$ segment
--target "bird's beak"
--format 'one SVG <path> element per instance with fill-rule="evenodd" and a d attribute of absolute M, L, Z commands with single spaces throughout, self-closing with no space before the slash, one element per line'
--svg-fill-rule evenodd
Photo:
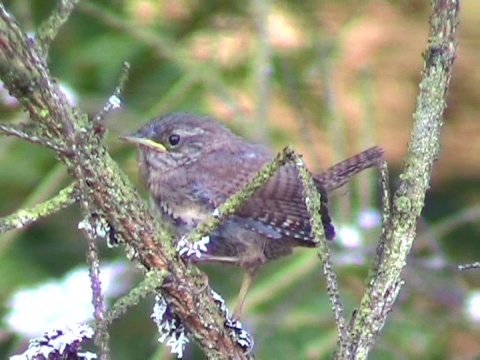
<path fill-rule="evenodd" d="M 140 145 L 148 147 L 162 152 L 166 152 L 167 151 L 164 145 L 163 145 L 152 140 L 147 138 L 141 137 L 135 134 L 131 134 L 129 135 L 125 135 L 119 138 L 122 140 L 135 145 Z"/>

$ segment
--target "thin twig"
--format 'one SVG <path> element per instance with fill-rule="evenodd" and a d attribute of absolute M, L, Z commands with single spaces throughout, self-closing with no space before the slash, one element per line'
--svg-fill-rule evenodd
<path fill-rule="evenodd" d="M 325 238 L 322 220 L 322 200 L 320 194 L 317 190 L 312 176 L 308 171 L 302 159 L 296 154 L 292 152 L 290 155 L 291 160 L 295 165 L 299 171 L 300 178 L 303 184 L 303 191 L 305 203 L 310 216 L 311 230 L 318 246 L 318 255 L 322 263 L 324 272 L 327 282 L 327 290 L 334 314 L 338 337 L 340 343 L 344 343 L 346 339 L 346 332 L 345 319 L 343 315 L 343 307 L 340 300 L 339 292 L 336 278 L 330 258 L 329 250 Z"/>
<path fill-rule="evenodd" d="M 57 6 L 48 19 L 43 22 L 38 31 L 37 35 L 37 39 L 40 46 L 45 56 L 48 52 L 50 46 L 53 41 L 57 36 L 61 28 L 67 21 L 70 16 L 76 5 L 80 0 L 57 0 Z"/>
<path fill-rule="evenodd" d="M 0 218 L 0 233 L 15 229 L 23 228 L 40 219 L 55 213 L 63 209 L 77 201 L 75 194 L 76 190 L 76 184 L 72 184 L 60 191 L 58 195 L 48 200 L 29 209 L 22 209 L 6 217 Z"/>
<path fill-rule="evenodd" d="M 211 293 L 201 289 L 199 271 L 193 267 L 188 267 L 178 259 L 170 242 L 172 236 L 159 222 L 157 218 L 147 206 L 102 145 L 100 137 L 87 133 L 89 121 L 87 116 L 71 106 L 60 91 L 56 82 L 50 75 L 44 55 L 37 47 L 31 46 L 31 41 L 18 25 L 13 17 L 0 2 L 0 30 L 2 34 L 0 45 L 0 76 L 9 92 L 18 98 L 34 122 L 41 124 L 42 135 L 57 140 L 61 139 L 72 152 L 71 157 L 59 152 L 57 157 L 63 162 L 71 176 L 77 180 L 82 197 L 81 209 L 85 218 L 96 212 L 114 229 L 116 234 L 127 243 L 129 249 L 133 249 L 132 253 L 146 269 L 168 269 L 171 281 L 170 286 L 162 288 L 161 293 L 209 358 L 220 358 L 243 359 L 248 357 L 226 327 L 224 317 Z"/>
<path fill-rule="evenodd" d="M 128 62 L 124 62 L 119 80 L 119 82 L 114 91 L 100 112 L 93 117 L 91 125 L 95 129 L 103 124 L 107 115 L 114 110 L 119 108 L 121 105 L 121 97 L 126 83 L 128 79 L 130 69 L 130 65 Z"/>
<path fill-rule="evenodd" d="M 8 136 L 14 136 L 32 143 L 44 146 L 49 148 L 57 152 L 65 152 L 64 148 L 60 145 L 48 139 L 42 137 L 35 134 L 31 131 L 29 131 L 24 127 L 10 125 L 0 124 L 0 132 Z"/>
<path fill-rule="evenodd" d="M 387 232 L 390 227 L 391 215 L 391 197 L 389 185 L 389 180 L 388 165 L 384 160 L 379 166 L 379 170 L 381 187 L 382 211 L 382 232 L 381 237 L 376 249 L 376 256 L 373 264 L 371 273 L 372 277 L 371 281 L 373 281 L 368 284 L 373 284 L 374 277 L 377 273 L 382 259 L 388 236 Z"/>
<path fill-rule="evenodd" d="M 138 304 L 143 299 L 157 291 L 157 290 L 162 284 L 167 275 L 166 270 L 160 271 L 155 269 L 146 273 L 144 280 L 134 288 L 126 295 L 116 301 L 111 310 L 107 314 L 105 321 L 110 324 L 126 312 L 130 308 Z"/>
<path fill-rule="evenodd" d="M 94 308 L 95 330 L 95 341 L 100 349 L 100 360 L 110 360 L 110 354 L 108 326 L 106 319 L 105 299 L 103 295 L 100 277 L 100 260 L 98 255 L 97 238 L 98 237 L 97 232 L 98 224 L 102 220 L 97 218 L 92 214 L 89 219 L 85 219 L 83 223 L 88 222 L 89 226 L 83 226 L 82 229 L 88 241 L 88 250 L 86 256 L 89 267 L 89 275 L 92 293 L 92 303 Z"/>
<path fill-rule="evenodd" d="M 275 174 L 278 169 L 289 161 L 289 154 L 293 151 L 288 147 L 286 147 L 270 162 L 264 165 L 250 181 L 244 185 L 241 189 L 231 196 L 221 205 L 215 210 L 213 214 L 203 221 L 201 224 L 184 236 L 191 243 L 199 240 L 210 233 L 217 228 L 220 223 L 228 216 L 234 213 L 243 202 L 251 196 L 258 189 L 263 185 Z"/>
<path fill-rule="evenodd" d="M 463 271 L 474 269 L 480 269 L 480 262 L 474 262 L 474 263 L 458 265 L 458 270 Z"/>

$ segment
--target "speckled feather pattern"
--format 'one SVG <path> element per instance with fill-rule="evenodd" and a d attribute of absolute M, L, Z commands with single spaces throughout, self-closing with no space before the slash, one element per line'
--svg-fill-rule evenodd
<path fill-rule="evenodd" d="M 139 159 L 142 177 L 163 218 L 179 236 L 194 228 L 235 192 L 248 182 L 263 165 L 272 159 L 273 155 L 269 149 L 261 145 L 248 143 L 211 118 L 185 113 L 174 113 L 155 120 L 145 126 L 136 134 L 166 145 L 171 134 L 179 134 L 184 142 L 164 153 L 141 145 Z M 257 266 L 266 261 L 290 253 L 294 246 L 311 247 L 317 245 L 311 234 L 310 217 L 302 196 L 303 187 L 296 168 L 290 164 L 283 167 L 271 179 L 240 207 L 234 215 L 226 219 L 211 236 L 211 240 L 205 260 L 230 262 L 244 267 Z M 373 148 L 342 162 L 315 176 L 315 182 L 322 195 L 322 219 L 327 238 L 334 238 L 334 229 L 328 212 L 326 192 L 342 185 L 354 174 L 375 164 L 381 157 L 381 148 Z"/>

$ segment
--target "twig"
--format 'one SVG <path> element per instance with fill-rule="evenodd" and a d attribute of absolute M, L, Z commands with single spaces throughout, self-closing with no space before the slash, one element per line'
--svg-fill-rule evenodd
<path fill-rule="evenodd" d="M 37 40 L 40 45 L 45 57 L 48 52 L 50 46 L 53 41 L 57 36 L 60 29 L 66 22 L 74 9 L 76 5 L 80 0 L 58 0 L 57 6 L 48 19 L 43 22 L 38 31 L 37 36 Z"/>
<path fill-rule="evenodd" d="M 391 197 L 389 185 L 389 178 L 388 167 L 386 162 L 382 162 L 379 167 L 380 180 L 381 186 L 382 212 L 382 232 L 379 243 L 376 248 L 376 256 L 373 263 L 371 275 L 372 277 L 369 282 L 369 287 L 373 284 L 375 275 L 378 273 L 379 269 L 383 256 L 384 251 L 386 246 L 386 242 L 388 237 L 388 229 L 390 228 L 391 214 L 391 209 L 392 205 L 391 202 Z"/>
<path fill-rule="evenodd" d="M 296 154 L 292 152 L 290 155 L 290 159 L 296 166 L 303 184 L 303 191 L 305 203 L 310 216 L 310 220 L 312 231 L 319 248 L 318 255 L 322 263 L 324 272 L 327 282 L 327 289 L 334 314 L 338 337 L 340 343 L 344 343 L 346 339 L 346 332 L 345 319 L 343 315 L 343 307 L 340 300 L 337 282 L 336 278 L 330 258 L 329 250 L 325 239 L 322 218 L 322 200 L 319 192 L 316 188 L 311 174 L 308 171 L 302 159 Z"/>
<path fill-rule="evenodd" d="M 118 84 L 113 93 L 110 97 L 107 102 L 99 113 L 94 116 L 92 120 L 91 126 L 95 129 L 102 125 L 107 115 L 114 110 L 119 108 L 121 104 L 121 96 L 126 83 L 127 82 L 130 69 L 130 65 L 128 62 L 124 62 Z"/>
<path fill-rule="evenodd" d="M 98 255 L 97 238 L 104 238 L 109 230 L 105 225 L 103 219 L 92 213 L 88 218 L 83 220 L 79 226 L 85 235 L 88 241 L 88 250 L 86 254 L 87 262 L 89 266 L 89 275 L 92 294 L 92 302 L 94 310 L 93 314 L 95 322 L 95 343 L 100 347 L 100 360 L 110 360 L 110 355 L 108 325 L 106 318 L 105 300 L 102 291 L 100 276 L 100 260 Z M 82 198 L 81 202 L 86 201 Z"/>
<path fill-rule="evenodd" d="M 50 140 L 34 134 L 33 132 L 28 130 L 24 127 L 15 126 L 11 125 L 0 124 L 0 132 L 8 136 L 14 136 L 32 143 L 44 146 L 49 148 L 57 152 L 65 152 L 64 148 L 58 144 Z"/>
<path fill-rule="evenodd" d="M 458 270 L 463 271 L 474 269 L 480 269 L 480 262 L 474 262 L 474 263 L 458 265 Z"/>
<path fill-rule="evenodd" d="M 58 195 L 49 200 L 48 200 L 29 209 L 22 209 L 6 217 L 0 218 L 0 234 L 10 230 L 17 229 L 25 227 L 42 218 L 48 216 L 61 210 L 77 201 L 75 194 L 76 192 L 76 188 L 75 184 L 71 184 L 66 188 L 60 191 Z"/>
<path fill-rule="evenodd" d="M 278 169 L 289 161 L 289 155 L 292 151 L 290 148 L 286 147 L 270 162 L 264 165 L 251 180 L 247 183 L 241 189 L 231 196 L 215 210 L 213 214 L 206 219 L 198 226 L 183 237 L 190 243 L 193 243 L 201 239 L 215 230 L 222 221 L 228 216 L 234 213 L 242 203 L 252 195 L 258 189 L 263 185 L 275 174 Z"/>
<path fill-rule="evenodd" d="M 158 288 L 162 285 L 167 275 L 166 270 L 160 271 L 155 269 L 146 273 L 143 281 L 134 288 L 126 295 L 116 301 L 111 310 L 107 314 L 105 321 L 109 324 L 126 312 L 130 308 L 138 304 L 144 298 L 156 292 Z"/>
<path fill-rule="evenodd" d="M 196 268 L 187 266 L 179 260 L 171 244 L 171 234 L 159 224 L 157 217 L 149 209 L 101 144 L 99 136 L 88 133 L 89 118 L 70 106 L 67 100 L 51 77 L 43 54 L 35 47 L 16 23 L 14 18 L 0 3 L 0 30 L 2 34 L 0 45 L 0 76 L 9 92 L 18 98 L 29 113 L 32 120 L 41 124 L 42 135 L 57 140 L 64 141 L 67 148 L 72 149 L 71 154 L 57 153 L 59 159 L 63 162 L 71 176 L 77 180 L 82 197 L 81 209 L 85 219 L 94 212 L 114 228 L 116 235 L 125 241 L 130 252 L 146 269 L 169 270 L 170 286 L 162 288 L 161 293 L 209 358 L 217 358 L 246 359 L 244 351 L 227 329 L 221 312 L 210 291 L 202 290 L 199 272 Z"/>

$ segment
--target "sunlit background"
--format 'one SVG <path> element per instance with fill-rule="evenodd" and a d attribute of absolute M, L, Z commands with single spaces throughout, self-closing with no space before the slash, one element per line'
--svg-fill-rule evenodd
<path fill-rule="evenodd" d="M 429 2 L 422 0 L 375 1 L 262 1 L 106 0 L 82 1 L 52 46 L 49 61 L 51 71 L 75 105 L 92 116 L 101 109 L 117 85 L 124 60 L 130 62 L 131 70 L 121 109 L 108 117 L 106 146 L 138 189 L 147 197 L 138 177 L 134 149 L 120 142 L 117 137 L 135 129 L 154 116 L 178 110 L 212 114 L 240 134 L 253 141 L 266 143 L 278 150 L 289 143 L 302 154 L 315 172 L 376 143 L 384 148 L 391 172 L 391 187 L 395 189 L 408 143 L 428 32 Z M 371 359 L 471 359 L 480 354 L 480 271 L 458 272 L 456 265 L 480 259 L 480 1 L 462 0 L 461 7 L 460 39 L 443 130 L 441 155 L 434 169 L 432 186 L 427 195 L 425 211 L 418 225 L 418 237 L 404 273 L 405 284 Z M 78 208 L 74 206 L 22 230 L 0 234 L 0 359 L 22 351 L 30 339 L 62 323 L 90 321 L 90 291 L 85 263 L 86 242 L 77 226 L 81 220 Z M 248 298 L 243 318 L 245 326 L 255 337 L 255 353 L 262 359 L 309 359 L 330 358 L 336 344 L 336 331 L 316 250 L 308 249 L 263 267 Z M 379 235 L 379 190 L 376 171 L 370 170 L 330 196 L 338 237 L 332 245 L 333 259 L 346 312 L 350 315 L 361 299 Z M 14 138 L 0 137 L 0 217 L 51 198 L 72 181 L 51 151 Z M 156 328 L 150 317 L 153 299 L 147 299 L 111 326 L 112 359 L 170 359 L 169 350 L 157 343 Z M 123 248 L 111 249 L 101 243 L 105 289 L 110 303 L 141 280 L 139 269 L 125 261 Z M 3 1 L 31 35 L 50 12 L 55 2 L 43 0 Z M 241 270 L 207 266 L 211 286 L 226 298 L 230 308 L 240 285 Z M 3 88 L 0 92 L 0 121 L 11 123 L 26 121 L 26 114 Z M 187 351 L 186 359 L 200 359 L 204 357 L 193 344 Z"/>

